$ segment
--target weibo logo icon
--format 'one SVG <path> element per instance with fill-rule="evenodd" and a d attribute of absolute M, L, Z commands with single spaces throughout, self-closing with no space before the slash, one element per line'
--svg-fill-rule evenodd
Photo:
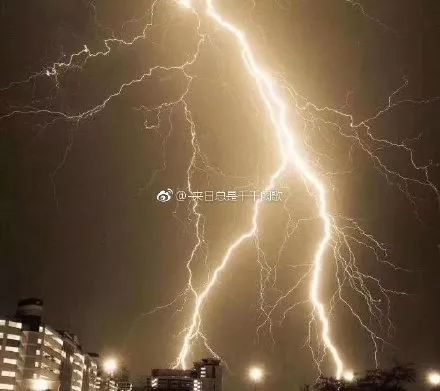
<path fill-rule="evenodd" d="M 172 199 L 173 191 L 173 190 L 168 188 L 167 190 L 163 190 L 158 193 L 156 197 L 156 199 L 160 202 L 165 203 L 171 200 Z"/>

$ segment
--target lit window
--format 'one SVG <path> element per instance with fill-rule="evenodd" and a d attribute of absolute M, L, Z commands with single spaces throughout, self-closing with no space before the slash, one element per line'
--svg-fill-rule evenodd
<path fill-rule="evenodd" d="M 40 344 L 42 343 L 42 339 L 40 338 L 38 338 L 37 343 Z"/>
<path fill-rule="evenodd" d="M 6 346 L 5 349 L 7 351 L 14 352 L 18 353 L 19 349 L 18 347 L 14 347 Z"/>
<path fill-rule="evenodd" d="M 2 371 L 1 374 L 1 376 L 8 377 L 15 377 L 16 373 L 17 372 L 11 371 Z"/>
<path fill-rule="evenodd" d="M 22 328 L 22 323 L 19 322 L 9 321 L 8 324 L 11 328 L 12 327 L 20 329 Z"/>
<path fill-rule="evenodd" d="M 6 323 L 6 321 L 4 320 L 0 320 L 0 326 L 4 326 Z"/>
<path fill-rule="evenodd" d="M 15 359 L 4 358 L 3 361 L 6 364 L 10 364 L 15 365 L 17 364 L 17 360 Z"/>
<path fill-rule="evenodd" d="M 41 353 L 41 352 L 38 348 L 36 351 L 36 355 L 40 355 Z"/>
<path fill-rule="evenodd" d="M 2 339 L 4 335 L 3 333 L 0 333 L 0 339 Z"/>
<path fill-rule="evenodd" d="M 14 340 L 21 340 L 21 337 L 19 335 L 9 334 L 7 335 L 7 339 Z"/>
<path fill-rule="evenodd" d="M 14 388 L 14 386 L 10 384 L 1 384 L 0 382 L 0 390 L 13 390 Z"/>

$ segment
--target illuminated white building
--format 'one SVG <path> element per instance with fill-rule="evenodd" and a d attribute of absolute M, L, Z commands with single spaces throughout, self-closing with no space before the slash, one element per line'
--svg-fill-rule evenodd
<path fill-rule="evenodd" d="M 99 387 L 98 380 L 98 370 L 97 357 L 82 353 L 77 336 L 64 332 L 58 332 L 41 322 L 43 303 L 40 299 L 26 299 L 19 302 L 16 315 L 14 320 L 0 319 L 0 391 L 97 391 Z"/>
<path fill-rule="evenodd" d="M 21 385 L 23 377 L 24 361 L 24 357 L 22 323 L 10 320 L 0 319 L 0 390 L 4 390 L 13 391 L 18 390 Z"/>

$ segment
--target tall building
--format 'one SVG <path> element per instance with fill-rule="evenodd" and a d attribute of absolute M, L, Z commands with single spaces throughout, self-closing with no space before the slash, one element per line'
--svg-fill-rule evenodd
<path fill-rule="evenodd" d="M 82 353 L 79 339 L 76 335 L 65 331 L 61 330 L 57 332 L 60 334 L 63 341 L 63 348 L 66 360 L 64 360 L 60 377 L 61 384 L 60 391 L 83 391 L 83 389 L 90 385 L 83 381 L 84 375 L 87 369 L 91 369 L 86 367 L 86 355 Z"/>
<path fill-rule="evenodd" d="M 150 376 L 147 380 L 147 390 L 176 391 L 222 391 L 222 369 L 219 359 L 208 358 L 194 363 L 194 368 L 189 370 L 171 369 L 153 369 Z"/>
<path fill-rule="evenodd" d="M 77 336 L 64 331 L 59 332 L 46 325 L 42 322 L 43 302 L 38 299 L 31 299 L 20 300 L 14 319 L 0 319 L 0 391 L 95 391 L 99 390 L 98 371 L 98 361 L 96 356 L 83 353 Z"/>
<path fill-rule="evenodd" d="M 219 359 L 211 358 L 206 358 L 194 363 L 194 369 L 196 370 L 198 377 L 201 381 L 201 390 L 206 391 L 221 391 L 222 387 L 222 378 L 223 374 Z"/>
<path fill-rule="evenodd" d="M 24 354 L 23 341 L 24 337 L 22 331 L 22 323 L 10 320 L 0 319 L 0 390 L 14 391 L 21 386 L 23 377 L 24 363 Z"/>
<path fill-rule="evenodd" d="M 98 373 L 99 355 L 95 353 L 89 353 L 85 355 L 85 368 L 83 382 L 82 391 L 98 391 L 100 387 L 100 378 Z"/>

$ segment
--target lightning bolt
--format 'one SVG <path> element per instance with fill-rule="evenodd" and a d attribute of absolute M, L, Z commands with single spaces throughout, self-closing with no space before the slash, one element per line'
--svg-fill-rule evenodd
<path fill-rule="evenodd" d="M 373 259 L 397 271 L 406 271 L 390 262 L 386 244 L 380 242 L 354 219 L 332 212 L 329 194 L 332 188 L 331 177 L 345 172 L 330 172 L 320 160 L 327 156 L 314 148 L 307 135 L 311 129 L 320 132 L 322 126 L 334 132 L 350 144 L 348 161 L 355 146 L 367 156 L 389 185 L 397 187 L 406 197 L 417 213 L 416 200 L 410 186 L 419 186 L 429 191 L 440 205 L 440 193 L 430 175 L 434 162 L 425 164 L 418 161 L 411 143 L 421 139 L 422 133 L 414 139 L 395 141 L 374 135 L 374 124 L 387 113 L 401 106 L 419 106 L 440 102 L 440 97 L 419 100 L 398 98 L 410 82 L 404 76 L 401 84 L 390 94 L 385 105 L 364 120 L 356 122 L 352 115 L 331 107 L 321 107 L 311 102 L 292 87 L 283 77 L 272 75 L 255 53 L 244 30 L 230 21 L 219 12 L 212 0 L 173 0 L 173 6 L 178 5 L 179 11 L 191 13 L 195 22 L 195 46 L 180 62 L 151 65 L 135 76 L 122 81 L 98 102 L 83 110 L 72 112 L 36 100 L 29 104 L 14 107 L 0 115 L 0 121 L 6 121 L 19 116 L 50 118 L 40 127 L 46 128 L 61 120 L 71 124 L 73 129 L 102 112 L 114 101 L 122 97 L 129 89 L 163 73 L 169 75 L 180 74 L 185 81 L 182 90 L 176 97 L 152 106 L 141 105 L 133 109 L 145 115 L 144 132 L 161 136 L 161 165 L 155 169 L 140 191 L 145 192 L 166 168 L 166 145 L 173 132 L 173 114 L 180 108 L 188 127 L 191 153 L 186 170 L 186 191 L 193 193 L 196 172 L 219 175 L 225 178 L 237 178 L 212 164 L 202 149 L 197 130 L 197 123 L 191 111 L 189 97 L 195 76 L 191 68 L 199 59 L 202 47 L 209 42 L 209 35 L 202 28 L 203 19 L 212 22 L 221 33 L 232 37 L 243 63 L 243 69 L 258 89 L 258 105 L 264 108 L 278 146 L 277 165 L 266 179 L 263 188 L 267 191 L 281 185 L 284 178 L 291 174 L 299 176 L 317 211 L 311 216 L 296 219 L 290 204 L 291 194 L 284 202 L 284 209 L 287 219 L 285 234 L 274 265 L 267 260 L 259 239 L 259 222 L 264 205 L 261 199 L 253 204 L 250 219 L 241 233 L 226 246 L 218 263 L 210 270 L 202 287 L 196 286 L 193 273 L 194 263 L 200 254 L 204 255 L 205 266 L 210 267 L 208 241 L 205 237 L 205 218 L 196 197 L 189 203 L 185 219 L 179 220 L 194 235 L 195 241 L 185 263 L 188 278 L 185 286 L 173 300 L 144 314 L 149 315 L 181 304 L 177 311 L 182 313 L 191 301 L 189 320 L 178 335 L 182 344 L 173 366 L 187 369 L 194 344 L 199 340 L 210 354 L 218 356 L 203 330 L 203 310 L 208 299 L 239 248 L 252 239 L 257 249 L 257 262 L 260 269 L 260 292 L 259 301 L 261 321 L 257 328 L 257 335 L 268 327 L 271 336 L 274 314 L 281 308 L 281 324 L 290 312 L 303 305 L 310 305 L 309 331 L 306 343 L 319 370 L 326 355 L 330 355 L 336 378 L 350 377 L 351 372 L 335 339 L 331 321 L 337 302 L 343 304 L 370 338 L 374 347 L 374 357 L 377 366 L 379 343 L 388 343 L 372 325 L 373 321 L 390 335 L 394 327 L 390 318 L 390 295 L 403 295 L 407 293 L 386 288 L 378 278 L 362 271 L 357 258 L 356 246 L 369 252 Z M 110 58 L 116 48 L 132 48 L 140 43 L 148 40 L 157 9 L 164 2 L 154 0 L 144 16 L 127 21 L 124 25 L 146 20 L 141 32 L 128 39 L 117 38 L 114 33 L 102 40 L 103 50 L 92 51 L 86 43 L 76 52 L 66 56 L 21 80 L 12 82 L 0 88 L 0 94 L 32 84 L 41 79 L 53 81 L 57 91 L 63 88 L 63 76 L 70 71 L 85 71 L 95 59 Z M 277 267 L 290 239 L 305 223 L 319 221 L 320 229 L 312 258 L 290 267 L 305 271 L 285 290 L 277 288 Z M 397 151 L 406 157 L 410 173 L 401 171 L 381 158 L 381 153 L 388 150 Z M 70 130 L 63 157 L 50 176 L 55 200 L 58 207 L 55 177 L 63 168 L 74 142 L 74 131 Z M 344 294 L 344 289 L 350 289 L 363 299 L 370 315 L 370 321 L 364 320 Z M 336 288 L 328 298 L 324 294 L 325 270 L 331 258 L 334 262 Z M 357 0 L 343 0 L 366 18 L 387 30 L 395 32 L 377 18 L 369 14 Z M 292 303 L 289 298 L 304 284 L 308 284 L 307 295 Z M 292 106 L 304 126 L 293 125 L 289 118 L 289 111 Z M 99 22 L 95 5 L 90 2 L 94 17 L 101 30 L 107 30 Z M 164 122 L 168 123 L 168 131 L 163 137 L 159 131 Z M 250 185 L 252 179 L 240 177 Z M 173 215 L 179 219 L 176 208 Z M 289 305 L 282 310 L 285 301 Z"/>
<path fill-rule="evenodd" d="M 271 177 L 266 190 L 273 188 L 281 176 L 289 166 L 293 166 L 308 183 L 312 186 L 323 225 L 324 234 L 319 242 L 313 261 L 313 273 L 310 288 L 310 299 L 319 318 L 322 328 L 322 339 L 325 345 L 330 351 L 336 367 L 336 377 L 341 378 L 344 366 L 337 348 L 332 340 L 330 333 L 330 324 L 325 307 L 320 298 L 320 286 L 325 252 L 331 237 L 331 217 L 327 209 L 326 189 L 314 172 L 300 155 L 293 136 L 294 132 L 288 121 L 286 104 L 279 92 L 273 79 L 265 72 L 257 61 L 245 35 L 240 29 L 225 19 L 218 13 L 211 0 L 206 0 L 206 14 L 220 27 L 233 35 L 240 49 L 243 61 L 248 72 L 257 84 L 261 99 L 268 111 L 278 140 L 281 154 L 281 163 Z M 183 345 L 177 360 L 176 366 L 186 367 L 191 343 L 198 335 L 201 324 L 201 310 L 211 290 L 222 272 L 232 257 L 235 250 L 245 241 L 254 236 L 257 231 L 259 214 L 261 207 L 261 201 L 255 203 L 251 227 L 234 241 L 228 248 L 222 260 L 203 290 L 199 293 L 195 292 L 196 296 L 195 304 L 191 322 L 184 339 Z M 190 1 L 184 1 L 180 3 L 186 7 L 191 7 Z"/>
<path fill-rule="evenodd" d="M 353 219 L 346 219 L 339 215 L 348 224 L 341 228 L 337 225 L 335 217 L 329 212 L 326 186 L 301 152 L 294 137 L 297 132 L 289 122 L 287 116 L 287 103 L 276 80 L 266 71 L 256 58 L 243 30 L 223 17 L 216 9 L 212 0 L 206 0 L 204 13 L 220 28 L 233 36 L 240 51 L 245 68 L 249 75 L 256 83 L 261 100 L 268 112 L 279 145 L 280 155 L 280 163 L 268 182 L 266 189 L 275 186 L 280 178 L 291 167 L 302 177 L 309 192 L 315 200 L 322 226 L 323 235 L 318 243 L 309 271 L 300 278 L 285 294 L 281 295 L 271 307 L 268 313 L 264 308 L 264 283 L 261 281 L 261 309 L 266 318 L 259 327 L 263 327 L 279 304 L 289 296 L 304 280 L 310 273 L 309 300 L 313 308 L 311 322 L 318 318 L 320 325 L 320 336 L 325 348 L 329 351 L 335 367 L 335 378 L 350 377 L 351 371 L 345 365 L 331 334 L 329 315 L 333 308 L 327 309 L 322 299 L 323 268 L 326 261 L 326 253 L 332 243 L 334 257 L 344 267 L 344 276 L 342 280 L 336 274 L 338 287 L 336 295 L 348 308 L 361 325 L 370 335 L 375 347 L 375 359 L 378 366 L 377 354 L 378 350 L 377 341 L 386 342 L 372 330 L 342 295 L 342 288 L 348 279 L 351 287 L 365 299 L 370 312 L 379 322 L 383 312 L 378 306 L 378 301 L 371 293 L 364 280 L 369 280 L 375 283 L 387 301 L 389 314 L 389 293 L 401 295 L 406 293 L 384 288 L 378 279 L 360 272 L 355 263 L 356 257 L 349 242 L 353 241 L 371 250 L 378 261 L 382 260 L 378 252 L 383 252 L 386 256 L 386 248 L 358 225 Z M 175 366 L 186 367 L 191 348 L 192 342 L 203 335 L 201 331 L 202 322 L 201 315 L 206 299 L 223 271 L 231 260 L 236 249 L 246 241 L 258 236 L 258 220 L 262 205 L 258 201 L 254 207 L 250 228 L 233 241 L 227 249 L 223 258 L 200 292 L 195 291 L 190 282 L 190 286 L 195 298 L 193 312 Z M 351 121 L 350 126 L 353 130 L 365 125 L 370 140 L 404 150 L 409 154 L 412 167 L 425 174 L 423 181 L 403 176 L 387 167 L 358 136 L 353 136 L 361 147 L 380 167 L 388 181 L 391 176 L 396 176 L 405 183 L 413 181 L 423 186 L 430 187 L 438 199 L 438 190 L 430 180 L 426 166 L 418 166 L 413 159 L 413 151 L 403 143 L 398 144 L 382 139 L 375 138 L 370 131 L 369 123 L 394 106 L 402 103 L 393 104 L 392 99 L 406 85 L 404 84 L 391 94 L 388 100 L 388 106 L 372 117 L 359 124 L 354 124 L 353 118 L 348 115 Z M 328 108 L 319 108 L 307 102 L 306 106 L 312 105 L 317 111 L 330 111 L 346 117 L 343 112 Z M 358 6 L 363 14 L 376 22 L 380 21 L 367 15 L 361 4 L 349 1 L 353 5 Z M 190 1 L 180 1 L 183 6 L 195 10 Z M 295 303 L 284 312 L 283 318 L 289 310 L 307 301 Z M 412 200 L 407 188 L 398 185 L 401 190 Z M 359 234 L 363 239 L 358 239 L 346 230 Z M 341 250 L 342 246 L 349 254 L 349 261 Z M 258 261 L 262 270 L 267 266 Z M 383 261 L 398 270 L 391 262 Z M 323 358 L 315 360 L 318 366 Z M 197 204 L 193 206 L 196 215 Z M 387 318 L 391 329 L 392 322 Z M 424 103 L 412 101 L 415 104 Z"/>

